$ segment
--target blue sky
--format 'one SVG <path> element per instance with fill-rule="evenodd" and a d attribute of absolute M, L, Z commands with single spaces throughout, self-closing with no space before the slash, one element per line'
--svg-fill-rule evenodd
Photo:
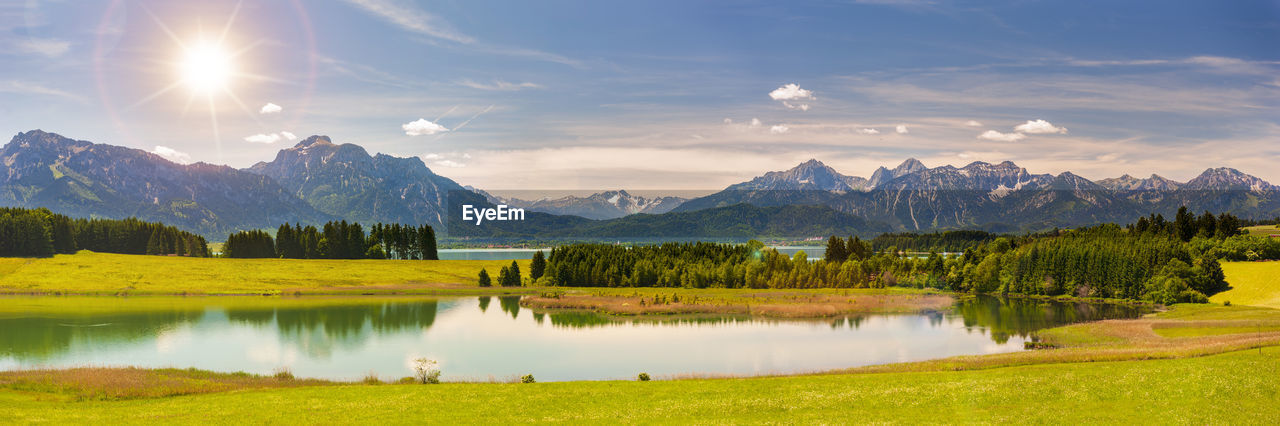
<path fill-rule="evenodd" d="M 1189 179 L 1208 167 L 1229 166 L 1280 183 L 1280 10 L 1280 2 L 936 1 L 695 2 L 691 1 L 594 2 L 578 1 L 498 2 L 373 0 L 321 1 L 0 1 L 0 134 L 39 128 L 79 139 L 136 147 L 176 159 L 247 167 L 313 133 L 394 155 L 422 157 L 435 172 L 484 189 L 715 189 L 816 157 L 846 174 L 867 176 L 876 168 L 916 156 L 930 166 L 1011 160 L 1035 173 L 1071 171 L 1095 179 L 1127 173 Z M 229 58 L 225 89 L 206 93 L 189 86 L 188 51 L 202 39 Z"/>

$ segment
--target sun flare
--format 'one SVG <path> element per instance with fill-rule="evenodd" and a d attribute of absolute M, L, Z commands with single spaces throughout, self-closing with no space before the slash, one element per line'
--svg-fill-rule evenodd
<path fill-rule="evenodd" d="M 234 72 L 231 56 L 221 45 L 201 41 L 186 48 L 180 68 L 181 77 L 184 84 L 194 92 L 207 95 L 226 90 Z"/>

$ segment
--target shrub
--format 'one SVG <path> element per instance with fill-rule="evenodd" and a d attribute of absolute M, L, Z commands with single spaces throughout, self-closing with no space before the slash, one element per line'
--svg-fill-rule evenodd
<path fill-rule="evenodd" d="M 361 382 L 365 384 L 375 385 L 378 384 L 382 384 L 382 382 L 374 371 L 370 371 L 363 377 Z"/>
<path fill-rule="evenodd" d="M 1228 307 L 1231 306 L 1231 302 L 1228 300 L 1229 301 L 1224 301 L 1223 305 Z"/>
<path fill-rule="evenodd" d="M 418 382 L 424 384 L 436 384 L 440 383 L 439 377 L 441 372 L 436 361 L 426 358 L 418 358 L 413 361 L 413 369 Z"/>
<path fill-rule="evenodd" d="M 275 370 L 272 377 L 278 380 L 294 380 L 295 378 L 288 367 L 280 367 Z"/>
<path fill-rule="evenodd" d="M 652 379 L 651 378 L 647 373 L 643 372 L 638 375 L 638 380 L 641 381 L 649 381 Z"/>
<path fill-rule="evenodd" d="M 534 377 L 532 374 L 528 374 L 521 377 L 521 383 L 534 383 L 536 382 Z"/>

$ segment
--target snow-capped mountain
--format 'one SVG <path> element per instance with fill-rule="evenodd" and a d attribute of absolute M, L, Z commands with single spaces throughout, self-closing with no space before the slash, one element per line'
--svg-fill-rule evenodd
<path fill-rule="evenodd" d="M 973 162 L 961 168 L 956 168 L 949 165 L 931 169 L 926 168 L 902 175 L 876 186 L 877 189 L 905 189 L 994 191 L 998 193 L 1005 193 L 1029 186 L 1038 186 L 1048 184 L 1054 176 L 1046 174 L 1032 175 L 1026 169 L 1008 161 L 997 164 L 981 162 Z"/>
<path fill-rule="evenodd" d="M 750 181 L 730 186 L 727 190 L 749 191 L 760 190 L 815 190 L 837 192 L 843 192 L 867 189 L 869 185 L 867 179 L 860 177 L 843 175 L 814 158 L 785 171 L 771 171 Z"/>
<path fill-rule="evenodd" d="M 1126 174 L 1118 178 L 1109 178 L 1100 180 L 1096 182 L 1107 189 L 1129 191 L 1169 191 L 1179 189 L 1182 185 L 1181 183 L 1153 174 L 1148 178 L 1144 179 L 1136 178 L 1128 174 Z"/>
<path fill-rule="evenodd" d="M 612 219 L 639 213 L 654 214 L 666 213 L 680 205 L 686 199 L 672 196 L 647 198 L 633 195 L 624 190 L 616 190 L 596 193 L 586 197 L 568 196 L 553 199 L 525 200 L 514 198 L 498 198 L 499 202 L 529 210 L 560 215 L 571 215 L 594 219 Z"/>
<path fill-rule="evenodd" d="M 1233 168 L 1209 168 L 1185 184 L 1184 188 L 1190 190 L 1211 190 L 1215 191 L 1228 190 L 1246 190 L 1256 192 L 1277 191 L 1277 187 L 1257 177 L 1243 173 Z"/>
<path fill-rule="evenodd" d="M 684 202 L 676 211 L 691 211 L 745 203 L 761 206 L 799 205 L 827 205 L 841 212 L 889 224 L 896 229 L 909 231 L 977 227 L 997 231 L 1038 230 L 1106 222 L 1121 222 L 1153 212 L 1169 215 L 1184 205 L 1198 211 L 1230 212 L 1245 217 L 1274 217 L 1280 214 L 1280 189 L 1256 177 L 1228 168 L 1210 169 L 1198 177 L 1184 184 L 1153 175 L 1146 180 L 1127 176 L 1095 182 L 1069 172 L 1056 175 L 1031 173 L 1009 161 L 996 164 L 976 162 L 958 168 L 950 165 L 929 168 L 911 158 L 893 169 L 880 167 L 861 191 L 835 190 L 825 191 L 757 190 L 753 188 L 779 188 L 798 187 L 795 171 L 772 172 L 748 182 L 729 186 L 723 191 Z M 829 174 L 844 176 L 833 170 Z M 790 181 L 790 186 L 777 183 Z"/>

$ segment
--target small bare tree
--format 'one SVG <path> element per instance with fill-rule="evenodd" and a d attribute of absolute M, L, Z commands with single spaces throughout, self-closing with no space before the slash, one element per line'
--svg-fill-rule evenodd
<path fill-rule="evenodd" d="M 439 377 L 441 373 L 437 361 L 426 358 L 418 358 L 413 361 L 413 368 L 416 377 L 421 384 L 436 384 L 440 383 Z"/>

